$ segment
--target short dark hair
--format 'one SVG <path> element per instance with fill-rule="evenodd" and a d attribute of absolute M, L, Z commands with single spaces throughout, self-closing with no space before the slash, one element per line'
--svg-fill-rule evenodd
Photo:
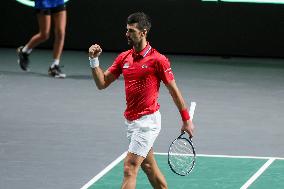
<path fill-rule="evenodd" d="M 139 30 L 141 30 L 146 29 L 148 33 L 149 32 L 151 27 L 151 22 L 150 17 L 143 12 L 138 12 L 134 13 L 128 16 L 127 20 L 127 24 L 132 24 L 137 23 L 137 26 Z"/>

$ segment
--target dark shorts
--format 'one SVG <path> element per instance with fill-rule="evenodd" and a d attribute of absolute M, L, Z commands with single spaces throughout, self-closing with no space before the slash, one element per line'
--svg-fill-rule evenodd
<path fill-rule="evenodd" d="M 57 7 L 42 9 L 35 9 L 36 14 L 40 14 L 49 15 L 53 14 L 66 10 L 66 5 L 64 4 L 62 5 L 61 5 Z"/>

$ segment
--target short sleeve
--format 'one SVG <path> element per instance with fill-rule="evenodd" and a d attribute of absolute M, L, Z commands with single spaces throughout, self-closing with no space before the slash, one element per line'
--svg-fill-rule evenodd
<path fill-rule="evenodd" d="M 170 62 L 169 61 L 165 56 L 161 55 L 162 56 L 158 59 L 157 66 L 157 70 L 159 78 L 163 81 L 164 84 L 168 84 L 170 81 L 174 80 L 174 75 L 170 66 Z"/>
<path fill-rule="evenodd" d="M 123 53 L 119 55 L 114 61 L 112 65 L 112 66 L 109 67 L 108 70 L 110 72 L 116 77 L 114 78 L 118 78 L 122 72 L 122 70 L 121 66 L 122 62 L 124 59 Z"/>

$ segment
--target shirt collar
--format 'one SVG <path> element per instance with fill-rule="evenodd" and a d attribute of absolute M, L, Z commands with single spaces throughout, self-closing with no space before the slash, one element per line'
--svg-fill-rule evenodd
<path fill-rule="evenodd" d="M 147 57 L 147 55 L 150 51 L 152 47 L 150 45 L 148 41 L 147 44 L 145 48 L 139 52 L 136 52 L 134 48 L 133 49 L 133 57 L 136 58 L 144 58 L 146 55 Z"/>

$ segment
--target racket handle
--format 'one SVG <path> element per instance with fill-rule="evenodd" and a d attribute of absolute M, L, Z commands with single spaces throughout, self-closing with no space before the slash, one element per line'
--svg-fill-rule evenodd
<path fill-rule="evenodd" d="M 192 122 L 193 118 L 196 105 L 196 102 L 191 102 L 189 114 L 190 114 L 190 119 Z"/>

